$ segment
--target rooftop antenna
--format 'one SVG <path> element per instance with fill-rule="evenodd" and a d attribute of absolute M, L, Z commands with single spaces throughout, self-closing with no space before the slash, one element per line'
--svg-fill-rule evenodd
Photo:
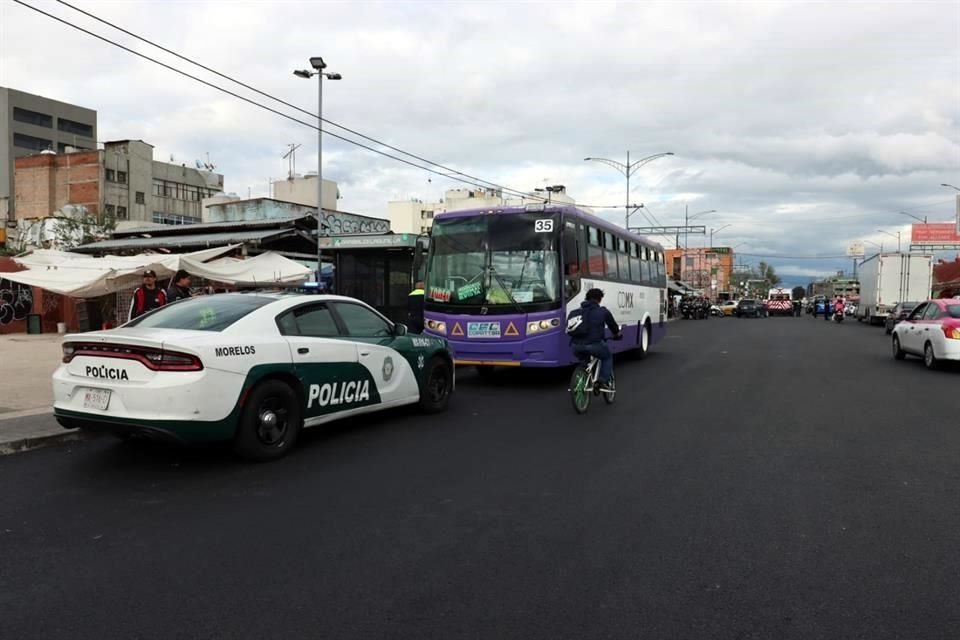
<path fill-rule="evenodd" d="M 290 143 L 287 145 L 288 151 L 281 158 L 288 160 L 288 180 L 293 180 L 295 176 L 295 154 L 297 149 L 303 145 L 299 144 Z"/>

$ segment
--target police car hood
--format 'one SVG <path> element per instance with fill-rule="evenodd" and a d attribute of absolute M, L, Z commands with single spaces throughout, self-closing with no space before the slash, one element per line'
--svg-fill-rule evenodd
<path fill-rule="evenodd" d="M 64 342 L 103 343 L 125 344 L 137 346 L 159 348 L 188 347 L 196 343 L 215 341 L 219 338 L 220 334 L 216 332 L 194 330 L 172 329 L 144 328 L 130 327 L 76 334 L 65 335 Z"/>

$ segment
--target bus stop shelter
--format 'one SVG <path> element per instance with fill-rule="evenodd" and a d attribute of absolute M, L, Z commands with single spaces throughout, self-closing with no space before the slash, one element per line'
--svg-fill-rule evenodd
<path fill-rule="evenodd" d="M 333 263 L 333 292 L 339 295 L 351 296 L 366 302 L 395 322 L 406 322 L 407 298 L 414 284 L 413 266 L 418 237 L 413 234 L 385 234 L 381 235 L 348 235 L 319 238 L 319 246 L 324 255 L 324 261 Z"/>

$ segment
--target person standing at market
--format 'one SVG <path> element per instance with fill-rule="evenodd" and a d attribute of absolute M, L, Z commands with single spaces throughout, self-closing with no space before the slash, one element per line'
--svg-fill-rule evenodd
<path fill-rule="evenodd" d="M 145 270 L 143 273 L 143 285 L 135 290 L 129 314 L 129 320 L 132 320 L 152 310 L 160 307 L 167 303 L 165 292 L 156 285 L 156 273 L 152 270 Z"/>
<path fill-rule="evenodd" d="M 184 270 L 180 268 L 172 279 L 166 293 L 166 299 L 168 304 L 183 299 L 190 298 L 192 295 L 190 290 L 191 282 L 191 276 Z"/>

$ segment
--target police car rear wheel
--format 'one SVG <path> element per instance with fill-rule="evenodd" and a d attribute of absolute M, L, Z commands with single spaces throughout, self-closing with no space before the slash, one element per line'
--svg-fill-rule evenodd
<path fill-rule="evenodd" d="M 241 457 L 257 460 L 268 460 L 282 456 L 294 443 L 302 426 L 302 416 L 299 400 L 294 390 L 287 384 L 278 380 L 268 380 L 256 386 L 249 395 L 242 412 L 234 443 L 235 450 Z"/>
<path fill-rule="evenodd" d="M 434 357 L 428 362 L 420 397 L 420 405 L 423 410 L 429 413 L 436 413 L 446 409 L 452 389 L 452 370 L 449 363 L 439 357 Z"/>

